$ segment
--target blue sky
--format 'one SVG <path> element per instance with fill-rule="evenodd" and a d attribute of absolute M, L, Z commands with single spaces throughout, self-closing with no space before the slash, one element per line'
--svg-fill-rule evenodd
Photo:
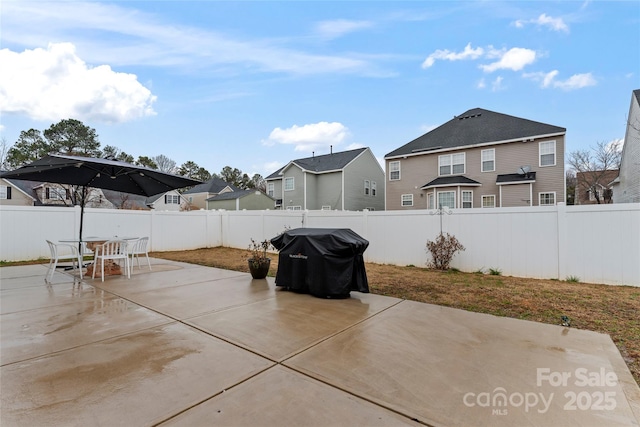
<path fill-rule="evenodd" d="M 75 118 L 96 129 L 103 147 L 110 144 L 136 157 L 164 155 L 181 164 L 190 160 L 214 173 L 227 165 L 266 176 L 290 160 L 308 156 L 366 146 L 379 158 L 468 109 L 478 107 L 567 128 L 567 152 L 623 138 L 632 90 L 640 88 L 640 3 L 636 1 L 470 1 L 339 1 L 228 2 L 214 1 L 178 1 L 60 2 L 3 0 L 0 6 L 2 25 L 0 53 L 0 136 L 11 146 L 25 129 L 44 130 L 61 119 Z"/>

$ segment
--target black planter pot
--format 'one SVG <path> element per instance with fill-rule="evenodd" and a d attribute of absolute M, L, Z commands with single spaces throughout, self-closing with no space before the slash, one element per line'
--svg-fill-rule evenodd
<path fill-rule="evenodd" d="M 270 266 L 270 259 L 267 259 L 259 263 L 254 263 L 253 259 L 249 259 L 248 262 L 249 269 L 253 279 L 263 279 L 267 276 Z"/>

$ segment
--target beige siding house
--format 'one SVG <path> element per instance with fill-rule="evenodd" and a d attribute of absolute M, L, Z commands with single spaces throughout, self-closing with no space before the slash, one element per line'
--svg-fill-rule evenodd
<path fill-rule="evenodd" d="M 621 157 L 620 171 L 618 177 L 613 184 L 613 203 L 640 203 L 640 88 L 632 92 L 623 149 Z"/>
<path fill-rule="evenodd" d="M 197 185 L 183 193 L 187 201 L 190 205 L 192 209 L 207 209 L 207 199 L 226 192 L 238 191 L 238 188 L 218 178 L 214 177 L 204 183 Z"/>
<path fill-rule="evenodd" d="M 550 205 L 565 201 L 564 149 L 566 129 L 559 127 L 482 109 L 476 108 L 455 117 L 450 121 L 395 150 L 385 155 L 386 171 L 386 209 L 435 209 L 441 206 L 451 208 L 508 207 Z"/>
<path fill-rule="evenodd" d="M 276 199 L 276 208 L 292 210 L 348 210 L 355 211 L 367 209 L 372 210 L 384 210 L 384 172 L 370 149 L 365 147 L 358 149 L 293 160 L 283 167 L 265 178 L 268 195 Z"/>

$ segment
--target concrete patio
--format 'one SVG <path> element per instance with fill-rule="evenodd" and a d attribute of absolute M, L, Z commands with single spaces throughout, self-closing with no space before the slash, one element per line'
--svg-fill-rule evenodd
<path fill-rule="evenodd" d="M 351 299 L 327 300 L 276 289 L 273 279 L 252 280 L 250 274 L 154 259 L 153 270 L 135 268 L 132 278 L 118 276 L 80 281 L 69 273 L 57 272 L 50 286 L 45 284 L 46 264 L 0 268 L 1 341 L 0 356 L 1 426 L 205 426 L 379 426 L 400 425 L 469 426 L 640 426 L 640 391 L 610 337 L 599 333 L 481 314 L 376 295 L 351 292 Z"/>

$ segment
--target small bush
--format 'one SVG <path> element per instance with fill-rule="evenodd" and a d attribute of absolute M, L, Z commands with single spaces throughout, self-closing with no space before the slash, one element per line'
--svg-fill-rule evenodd
<path fill-rule="evenodd" d="M 428 240 L 426 246 L 428 251 L 431 255 L 432 259 L 426 264 L 431 268 L 442 270 L 448 270 L 451 261 L 456 252 L 465 250 L 464 246 L 453 236 L 446 233 L 441 233 L 433 242 Z"/>
<path fill-rule="evenodd" d="M 489 274 L 492 275 L 500 276 L 502 273 L 502 271 L 498 268 L 490 268 L 489 270 Z"/>
<path fill-rule="evenodd" d="M 580 281 L 579 277 L 571 275 L 572 276 L 568 276 L 566 279 L 567 282 L 575 283 L 579 283 Z"/>

